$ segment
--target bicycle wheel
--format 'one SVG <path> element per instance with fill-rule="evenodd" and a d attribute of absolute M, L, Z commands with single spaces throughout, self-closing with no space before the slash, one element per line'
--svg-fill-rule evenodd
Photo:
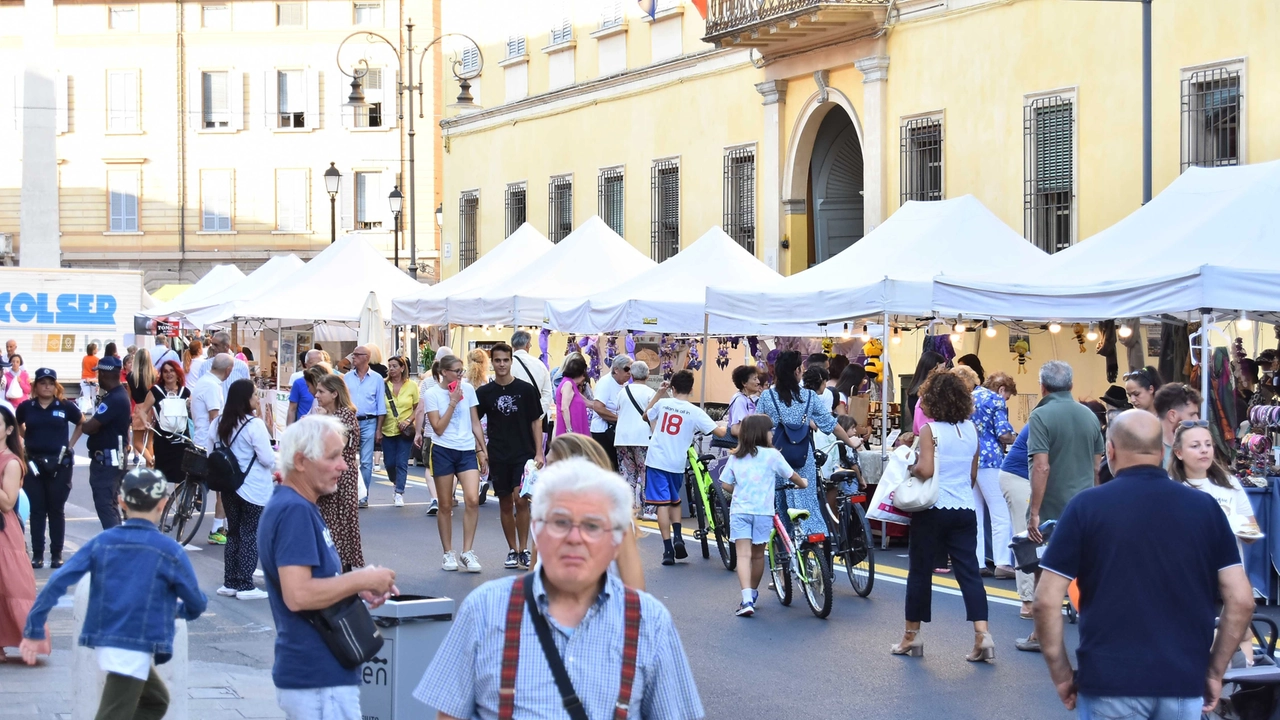
<path fill-rule="evenodd" d="M 797 561 L 806 601 L 814 614 L 820 618 L 826 618 L 831 611 L 833 598 L 831 565 L 823 548 L 810 544 L 797 551 Z"/>
<path fill-rule="evenodd" d="M 182 545 L 187 545 L 194 539 L 199 530 L 205 516 L 204 489 L 203 484 L 192 480 L 186 480 L 175 489 L 176 503 L 174 526 L 174 538 Z"/>
<path fill-rule="evenodd" d="M 168 535 L 173 531 L 176 515 L 176 510 L 179 505 L 179 496 L 183 486 L 183 483 L 178 483 L 170 493 L 158 525 L 158 528 L 162 534 Z"/>
<path fill-rule="evenodd" d="M 713 481 L 710 490 L 711 512 L 709 516 L 714 525 L 714 533 L 717 547 L 721 560 L 727 570 L 734 571 L 736 567 L 736 547 L 729 534 L 729 508 L 721 487 L 718 482 Z"/>
<path fill-rule="evenodd" d="M 846 539 L 848 550 L 842 555 L 848 578 L 856 594 L 862 597 L 867 597 L 871 591 L 874 583 L 875 565 L 870 527 L 862 507 L 855 503 L 847 502 L 842 510 L 841 524 L 847 534 Z"/>
<path fill-rule="evenodd" d="M 767 548 L 768 554 L 769 569 L 773 582 L 775 592 L 783 606 L 789 606 L 792 599 L 791 574 L 789 558 L 785 555 L 785 550 L 781 540 L 775 534 Z"/>

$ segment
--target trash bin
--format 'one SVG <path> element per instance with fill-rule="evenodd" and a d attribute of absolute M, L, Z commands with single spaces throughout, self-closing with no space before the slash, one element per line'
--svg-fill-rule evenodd
<path fill-rule="evenodd" d="M 401 595 L 370 611 L 386 640 L 378 654 L 360 668 L 361 690 L 361 712 L 363 720 L 384 720 L 416 718 L 433 718 L 436 711 L 413 698 L 412 694 L 451 626 L 455 607 L 454 599 L 407 595 Z"/>

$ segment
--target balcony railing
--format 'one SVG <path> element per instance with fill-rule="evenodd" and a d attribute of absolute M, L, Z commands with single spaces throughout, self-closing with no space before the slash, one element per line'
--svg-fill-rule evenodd
<path fill-rule="evenodd" d="M 706 24 L 706 35 L 709 40 L 720 36 L 801 15 L 807 12 L 829 7 L 884 7 L 890 4 L 890 0 L 709 0 Z"/>

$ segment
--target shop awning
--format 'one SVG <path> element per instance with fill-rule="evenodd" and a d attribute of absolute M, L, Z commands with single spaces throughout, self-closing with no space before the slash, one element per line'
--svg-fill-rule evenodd
<path fill-rule="evenodd" d="M 707 289 L 706 309 L 710 315 L 766 325 L 776 323 L 832 323 L 882 315 L 922 316 L 932 314 L 934 277 L 955 274 L 993 278 L 1040 278 L 1048 256 L 1017 234 L 971 195 L 934 202 L 909 201 L 872 232 L 827 261 L 784 279 L 769 288 L 747 289 L 713 286 Z"/>
<path fill-rule="evenodd" d="M 597 216 L 593 216 L 550 250 L 523 268 L 513 277 L 490 283 L 484 287 L 449 298 L 445 321 L 461 325 L 542 325 L 545 318 L 545 303 L 551 300 L 589 295 L 617 285 L 657 265 L 630 245 Z"/>
<path fill-rule="evenodd" d="M 553 244 L 527 221 L 502 242 L 460 272 L 433 285 L 419 288 L 413 294 L 393 299 L 391 318 L 394 324 L 440 325 L 446 323 L 447 303 L 449 297 L 504 283 L 523 273 L 531 263 L 553 248 Z"/>
<path fill-rule="evenodd" d="M 208 299 L 220 293 L 246 277 L 234 264 L 215 265 L 195 284 L 169 301 L 143 311 L 142 314 L 154 318 L 178 316 L 188 309 L 202 308 Z"/>
<path fill-rule="evenodd" d="M 623 283 L 592 296 L 550 301 L 546 305 L 547 327 L 559 331 L 579 333 L 615 332 L 628 330 L 680 334 L 701 334 L 704 328 L 707 285 L 733 288 L 745 292 L 757 292 L 781 282 L 782 277 L 742 247 L 717 226 L 711 229 L 695 242 L 665 261 Z M 790 324 L 762 327 L 759 322 L 709 317 L 709 333 L 717 335 L 769 334 L 795 336 L 815 336 L 823 333 L 819 326 Z"/>
<path fill-rule="evenodd" d="M 1001 318 L 1075 320 L 1153 316 L 1163 314 L 1186 316 L 1207 308 L 1221 319 L 1234 316 L 1242 310 L 1261 315 L 1280 311 L 1280 195 L 1280 161 L 1238 167 L 1189 169 L 1151 201 L 1118 223 L 1074 246 L 1052 256 L 1046 273 L 1001 275 L 953 274 L 939 278 L 934 289 L 934 307 L 945 314 L 964 312 Z"/>
<path fill-rule="evenodd" d="M 206 299 L 204 307 L 184 311 L 185 319 L 194 326 L 203 327 L 228 320 L 239 314 L 239 308 L 269 292 L 293 273 L 304 267 L 305 263 L 294 254 L 274 256 L 248 275 L 224 290 Z"/>

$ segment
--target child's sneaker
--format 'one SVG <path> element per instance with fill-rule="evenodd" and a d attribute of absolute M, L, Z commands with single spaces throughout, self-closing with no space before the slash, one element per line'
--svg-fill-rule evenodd
<path fill-rule="evenodd" d="M 519 553 L 513 549 L 508 551 L 509 552 L 504 562 L 504 567 L 507 569 L 516 569 L 519 565 Z"/>
<path fill-rule="evenodd" d="M 741 602 L 734 615 L 741 617 L 750 617 L 754 615 L 754 603 Z"/>

